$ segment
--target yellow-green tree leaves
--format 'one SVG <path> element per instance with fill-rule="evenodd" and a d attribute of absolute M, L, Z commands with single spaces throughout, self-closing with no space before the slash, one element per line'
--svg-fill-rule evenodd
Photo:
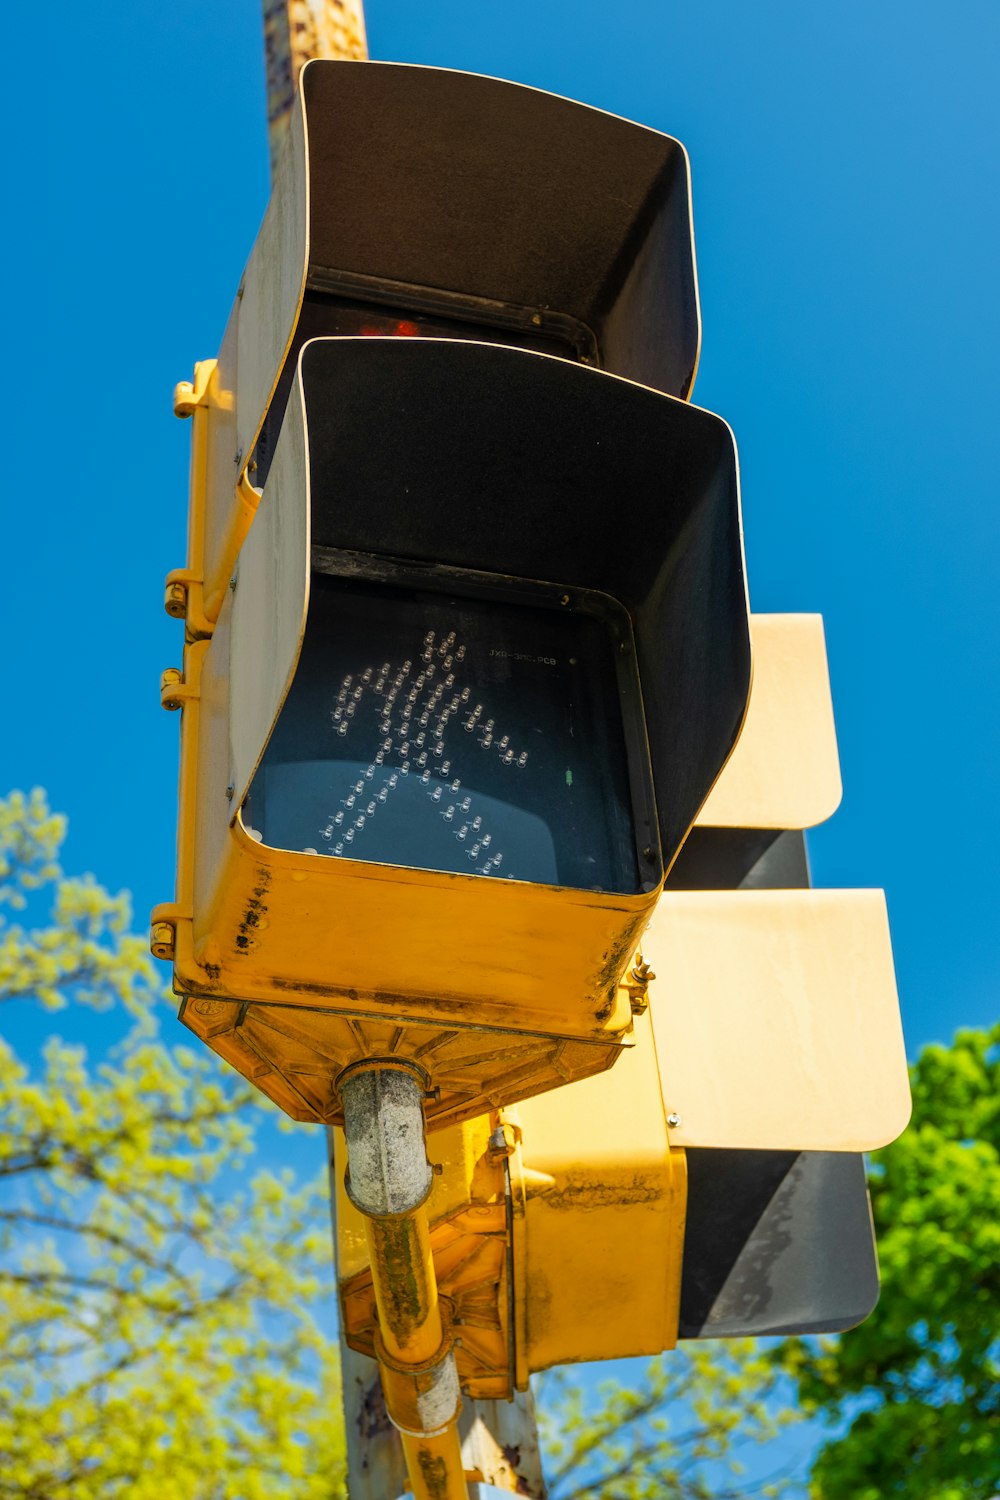
<path fill-rule="evenodd" d="M 129 933 L 130 905 L 89 880 L 63 880 L 56 864 L 64 827 L 36 794 L 0 801 L 0 900 L 19 917 L 0 925 L 0 1018 L 26 1006 L 98 1008 L 89 1047 L 50 1037 L 38 1055 L 0 1040 L 0 1495 L 3 1500 L 326 1500 L 342 1495 L 342 1447 L 332 1325 L 319 1330 L 310 1315 L 330 1281 L 326 1183 L 252 1171 L 255 1133 L 271 1107 L 209 1055 L 167 1043 L 156 1034 L 161 985 L 141 940 Z M 107 1051 L 102 1024 L 114 1041 Z"/>
<path fill-rule="evenodd" d="M 752 1481 L 744 1475 L 753 1450 L 773 1439 L 799 1415 L 782 1398 L 788 1394 L 772 1360 L 751 1340 L 689 1344 L 645 1364 L 635 1384 L 613 1379 L 588 1392 L 572 1370 L 555 1371 L 534 1382 L 551 1500 L 735 1500 L 778 1495 L 787 1487 L 792 1471 L 800 1471 L 799 1454 L 757 1452 Z"/>

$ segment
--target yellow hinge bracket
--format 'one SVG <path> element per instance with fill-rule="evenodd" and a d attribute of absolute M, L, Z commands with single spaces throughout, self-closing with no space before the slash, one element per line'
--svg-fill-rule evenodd
<path fill-rule="evenodd" d="M 158 904 L 151 911 L 149 943 L 153 956 L 170 962 L 175 957 L 177 926 L 184 918 L 184 914 L 176 902 Z"/>
<path fill-rule="evenodd" d="M 187 682 L 179 668 L 168 668 L 161 674 L 160 689 L 161 706 L 171 711 L 181 710 L 185 703 L 200 696 L 200 686 L 195 682 Z"/>
<path fill-rule="evenodd" d="M 192 382 L 182 381 L 175 386 L 173 400 L 174 415 L 182 419 L 193 416 L 196 409 L 207 402 L 211 380 L 217 367 L 217 359 L 210 359 L 197 362 L 194 368 L 194 378 Z"/>
<path fill-rule="evenodd" d="M 167 614 L 173 618 L 185 619 L 187 614 L 189 593 L 189 585 L 200 584 L 202 580 L 189 568 L 179 568 L 169 571 L 165 581 L 164 607 Z"/>

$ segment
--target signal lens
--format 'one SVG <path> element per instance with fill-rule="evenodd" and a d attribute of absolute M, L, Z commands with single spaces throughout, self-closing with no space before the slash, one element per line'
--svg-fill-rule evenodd
<path fill-rule="evenodd" d="M 247 798 L 243 820 L 270 845 L 347 859 L 629 894 L 640 889 L 614 640 L 607 620 L 586 608 L 539 605 L 350 581 L 316 573 L 304 644 L 295 679 Z"/>

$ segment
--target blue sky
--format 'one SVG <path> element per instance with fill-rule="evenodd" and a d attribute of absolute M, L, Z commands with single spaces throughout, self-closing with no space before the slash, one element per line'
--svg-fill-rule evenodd
<path fill-rule="evenodd" d="M 996 1019 L 997 690 L 998 501 L 992 429 L 1000 401 L 1000 301 L 997 297 L 1000 9 L 993 0 L 812 6 L 787 0 L 713 0 L 687 7 L 670 0 L 509 0 L 503 5 L 461 0 L 369 0 L 367 16 L 372 56 L 487 72 L 563 93 L 677 135 L 691 152 L 704 340 L 695 400 L 729 420 L 740 448 L 751 601 L 758 611 L 820 611 L 825 617 L 845 790 L 841 810 L 809 839 L 816 885 L 886 887 L 908 1049 Z M 58 1 L 43 12 L 15 6 L 5 21 L 8 230 L 1 241 L 8 379 L 5 730 L 0 746 L 0 790 L 42 784 L 71 819 L 65 866 L 134 892 L 138 926 L 172 892 L 177 722 L 158 707 L 159 672 L 180 660 L 180 628 L 161 611 L 163 574 L 183 561 L 189 429 L 171 416 L 171 388 L 216 347 L 269 190 L 258 0 L 178 6 L 155 0 Z"/>
<path fill-rule="evenodd" d="M 997 484 L 990 431 L 1000 395 L 995 171 L 1000 120 L 995 84 L 1000 14 L 992 0 L 826 8 L 769 0 L 757 5 L 520 0 L 502 6 L 370 0 L 367 15 L 372 56 L 490 72 L 576 97 L 677 135 L 691 152 L 704 339 L 695 399 L 731 422 L 740 448 L 751 597 L 755 609 L 822 611 L 826 624 L 846 797 L 834 819 L 809 839 L 816 884 L 886 887 L 909 1047 L 997 1015 L 994 853 L 1000 832 L 993 778 L 997 725 Z M 171 387 L 216 346 L 267 196 L 268 182 L 260 26 L 256 0 L 177 8 L 143 0 L 61 4 L 48 37 L 20 6 L 5 23 L 13 66 L 6 75 L 7 197 L 16 205 L 2 247 L 8 356 L 6 732 L 0 745 L 0 787 L 43 784 L 72 821 L 66 866 L 134 891 L 138 921 L 171 892 L 177 722 L 158 708 L 158 673 L 179 660 L 179 629 L 161 612 L 162 576 L 183 559 L 189 429 L 170 414 Z"/>

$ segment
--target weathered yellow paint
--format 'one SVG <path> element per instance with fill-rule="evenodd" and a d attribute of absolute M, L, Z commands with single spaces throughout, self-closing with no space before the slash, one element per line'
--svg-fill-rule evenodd
<path fill-rule="evenodd" d="M 649 1015 L 636 1016 L 636 1044 L 611 1072 L 504 1112 L 520 1138 L 509 1164 L 515 1229 L 513 1264 L 517 1387 L 524 1388 L 530 1373 L 558 1364 L 658 1353 L 674 1346 L 677 1336 L 686 1200 L 686 1161 L 683 1151 L 671 1148 Z"/>
<path fill-rule="evenodd" d="M 468 1500 L 468 1489 L 466 1483 L 457 1428 L 451 1428 L 448 1432 L 434 1437 L 415 1437 L 405 1433 L 400 1434 L 414 1500 Z"/>
<path fill-rule="evenodd" d="M 379 1055 L 413 1058 L 442 1095 L 429 1108 L 430 1117 L 458 1117 L 607 1069 L 630 1039 L 630 997 L 617 986 L 656 896 L 629 898 L 348 862 L 263 848 L 221 813 L 212 829 L 210 807 L 192 815 L 193 798 L 181 816 L 181 857 L 197 842 L 195 862 L 179 883 L 197 899 L 181 904 L 176 917 L 175 988 L 190 997 L 182 1019 L 244 1072 L 239 1047 L 251 1047 L 254 1073 L 276 1070 L 290 1088 L 305 1088 L 291 1112 L 300 1118 L 340 1119 L 335 1080 L 350 1063 Z M 203 705 L 184 705 L 183 782 L 195 781 L 191 727 Z M 220 854 L 211 902 L 203 899 L 203 864 L 217 848 Z M 453 934 L 462 933 L 463 951 L 453 952 Z M 395 916 L 390 930 L 384 913 L 390 899 Z M 267 1089 L 287 1109 L 286 1099 Z"/>
<path fill-rule="evenodd" d="M 529 1374 L 555 1364 L 660 1352 L 676 1342 L 686 1202 L 686 1160 L 683 1150 L 671 1148 L 649 1017 L 636 1021 L 636 1044 L 610 1073 L 429 1135 L 429 1156 L 441 1167 L 426 1206 L 437 1279 L 459 1340 L 456 1355 L 463 1392 L 475 1398 L 503 1398 L 526 1386 Z M 373 1353 L 375 1314 L 370 1259 L 361 1218 L 337 1183 L 337 1271 L 345 1336 L 352 1349 Z M 345 1161 L 342 1136 L 335 1131 L 338 1180 Z"/>
<path fill-rule="evenodd" d="M 365 1232 L 383 1344 L 391 1359 L 417 1365 L 433 1360 L 441 1348 L 443 1331 L 426 1214 L 418 1209 L 411 1215 L 382 1218 L 365 1218 Z"/>
<path fill-rule="evenodd" d="M 189 496 L 188 553 L 185 567 L 171 571 L 166 578 L 165 608 L 173 617 L 185 619 L 188 636 L 194 639 L 211 635 L 212 622 L 207 619 L 204 607 L 204 553 L 203 544 L 208 474 L 208 448 L 212 406 L 217 386 L 217 360 L 199 361 L 195 366 L 193 381 L 178 383 L 174 395 L 174 412 L 179 418 L 192 418 L 192 431 Z"/>
<path fill-rule="evenodd" d="M 441 1304 L 431 1247 L 426 1203 L 412 1212 L 397 1216 L 363 1216 L 365 1238 L 371 1269 L 378 1324 L 373 1340 L 387 1410 L 401 1436 L 407 1468 L 415 1497 L 424 1494 L 436 1500 L 468 1500 L 457 1422 L 459 1409 L 452 1358 L 454 1339 L 449 1316 Z M 441 1371 L 450 1372 L 443 1401 L 433 1396 Z"/>
<path fill-rule="evenodd" d="M 190 953 L 178 957 L 177 984 L 182 992 L 333 1010 L 360 1016 L 397 1016 L 449 1025 L 477 1025 L 600 1041 L 629 1030 L 632 1009 L 617 987 L 658 895 L 621 896 L 313 856 L 266 847 L 250 838 L 238 817 L 223 836 L 223 857 L 217 871 L 195 871 L 197 897 Z M 394 913 L 391 928 L 385 918 L 389 900 Z"/>
<path fill-rule="evenodd" d="M 490 1148 L 490 1138 L 499 1118 L 493 1113 L 445 1127 L 428 1137 L 428 1151 L 436 1171 L 426 1208 L 437 1284 L 458 1341 L 455 1352 L 462 1391 L 477 1399 L 505 1399 L 512 1390 L 506 1291 L 509 1281 L 509 1258 L 505 1155 Z M 363 1216 L 353 1207 L 345 1191 L 346 1152 L 342 1132 L 334 1131 L 338 1282 L 341 1294 L 342 1326 L 351 1347 L 374 1358 L 377 1351 L 376 1294 L 371 1270 L 372 1262 Z"/>

